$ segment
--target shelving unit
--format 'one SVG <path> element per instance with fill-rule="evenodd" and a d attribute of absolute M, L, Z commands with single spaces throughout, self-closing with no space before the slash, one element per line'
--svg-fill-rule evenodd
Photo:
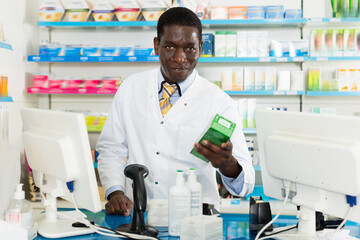
<path fill-rule="evenodd" d="M 224 92 L 231 96 L 244 95 L 254 95 L 252 96 L 261 95 L 271 96 L 276 95 L 304 95 L 305 93 L 305 91 L 290 91 L 292 90 L 286 91 L 282 91 L 277 90 L 273 91 L 226 91 Z"/>
<path fill-rule="evenodd" d="M 13 50 L 13 49 L 12 45 L 4 42 L 0 42 L 0 48 L 9 50 Z"/>
<path fill-rule="evenodd" d="M 27 93 L 36 94 L 60 94 L 67 95 L 65 94 L 72 95 L 76 94 L 85 95 L 113 95 L 116 93 L 117 89 L 84 89 L 86 88 L 78 89 L 59 89 L 39 88 L 28 88 L 27 91 Z"/>
<path fill-rule="evenodd" d="M 307 91 L 306 95 L 307 94 L 309 96 L 360 96 L 360 91 Z"/>
<path fill-rule="evenodd" d="M 3 102 L 13 102 L 13 101 L 12 97 L 0 97 L 0 103 Z"/>

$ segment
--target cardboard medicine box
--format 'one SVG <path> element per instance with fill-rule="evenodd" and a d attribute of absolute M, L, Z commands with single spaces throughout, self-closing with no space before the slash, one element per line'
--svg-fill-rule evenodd
<path fill-rule="evenodd" d="M 216 115 L 211 124 L 210 127 L 202 137 L 199 142 L 201 145 L 203 140 L 207 140 L 219 146 L 223 143 L 228 141 L 232 135 L 233 132 L 236 126 L 236 124 L 232 122 L 217 114 Z M 207 159 L 199 153 L 193 148 L 190 153 L 197 157 L 206 162 L 210 161 Z"/>

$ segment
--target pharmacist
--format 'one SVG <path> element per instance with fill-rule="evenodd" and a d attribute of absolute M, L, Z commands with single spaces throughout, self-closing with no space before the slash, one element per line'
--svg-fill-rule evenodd
<path fill-rule="evenodd" d="M 157 27 L 157 36 L 154 40 L 154 49 L 160 60 L 160 68 L 131 75 L 122 83 L 115 96 L 97 145 L 99 156 L 98 168 L 107 199 L 106 210 L 108 214 L 122 214 L 128 216 L 132 208 L 132 189 L 131 180 L 124 175 L 124 168 L 129 164 L 135 163 L 145 165 L 149 170 L 149 175 L 145 179 L 148 198 L 167 199 L 169 188 L 175 184 L 176 170 L 187 170 L 194 167 L 197 171 L 198 179 L 203 188 L 203 202 L 213 204 L 219 209 L 219 197 L 216 180 L 216 170 L 221 174 L 223 182 L 231 194 L 239 196 L 244 196 L 252 192 L 254 185 L 254 171 L 242 130 L 240 117 L 236 105 L 231 98 L 214 84 L 199 76 L 198 72 L 194 69 L 201 54 L 202 42 L 202 28 L 200 20 L 192 11 L 185 8 L 171 8 L 160 17 Z M 204 140 L 201 145 L 197 142 L 209 127 L 216 113 L 237 124 L 230 141 L 218 146 Z M 194 148 L 211 162 L 208 163 L 189 153 Z"/>

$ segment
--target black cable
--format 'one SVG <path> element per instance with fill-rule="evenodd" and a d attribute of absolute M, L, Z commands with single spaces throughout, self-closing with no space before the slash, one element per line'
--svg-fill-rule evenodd
<path fill-rule="evenodd" d="M 266 234 L 265 236 L 268 237 L 268 236 L 277 235 L 277 234 L 285 232 L 291 230 L 298 227 L 296 226 L 298 225 L 294 226 L 290 228 L 279 231 L 275 233 Z"/>

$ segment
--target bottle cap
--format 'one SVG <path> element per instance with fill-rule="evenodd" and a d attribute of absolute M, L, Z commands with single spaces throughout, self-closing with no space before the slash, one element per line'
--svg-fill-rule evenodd
<path fill-rule="evenodd" d="M 19 200 L 21 200 L 25 198 L 25 193 L 22 189 L 23 185 L 24 184 L 21 183 L 17 184 L 16 189 L 16 191 L 14 193 L 14 199 Z"/>

